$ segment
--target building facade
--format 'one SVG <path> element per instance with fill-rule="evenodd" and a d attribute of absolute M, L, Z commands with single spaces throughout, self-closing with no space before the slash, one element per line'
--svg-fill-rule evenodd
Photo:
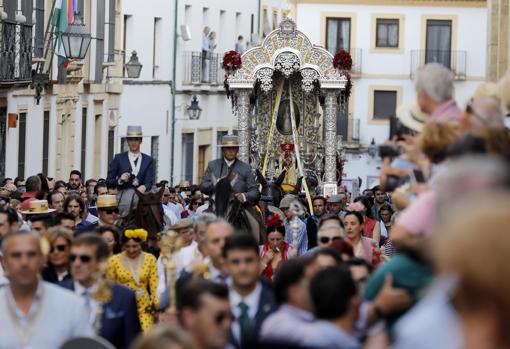
<path fill-rule="evenodd" d="M 0 177 L 27 176 L 42 172 L 51 177 L 67 179 L 70 171 L 74 169 L 81 170 L 85 177 L 104 177 L 117 144 L 119 109 L 122 84 L 111 79 L 107 75 L 120 75 L 122 61 L 119 57 L 120 21 L 119 0 L 78 0 L 76 12 L 80 13 L 87 28 L 93 38 L 85 59 L 81 61 L 71 61 L 66 68 L 57 65 L 57 57 L 46 47 L 52 47 L 52 26 L 47 24 L 51 21 L 53 0 L 22 1 L 18 0 L 1 0 L 0 5 L 2 16 L 0 28 Z M 32 69 L 36 69 L 39 63 L 46 65 L 45 73 L 49 73 L 49 81 L 42 91 L 39 102 L 35 99 L 36 91 L 31 87 Z"/>
<path fill-rule="evenodd" d="M 487 1 L 466 0 L 295 0 L 292 9 L 299 29 L 307 34 L 312 41 L 326 48 L 333 54 L 342 49 L 349 51 L 353 59 L 353 90 L 346 110 L 338 115 L 337 134 L 342 136 L 346 157 L 344 180 L 349 184 L 362 180 L 362 188 L 370 187 L 378 182 L 380 160 L 375 152 L 368 152 L 370 143 L 381 144 L 389 137 L 389 118 L 395 115 L 397 106 L 403 103 L 411 103 L 416 101 L 413 78 L 417 69 L 427 62 L 439 62 L 451 69 L 455 77 L 455 99 L 461 104 L 465 103 L 475 90 L 487 77 L 487 10 Z"/>

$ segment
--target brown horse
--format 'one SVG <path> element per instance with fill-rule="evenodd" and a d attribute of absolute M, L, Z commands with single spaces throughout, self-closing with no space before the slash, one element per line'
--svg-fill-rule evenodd
<path fill-rule="evenodd" d="M 159 233 L 163 230 L 164 222 L 164 213 L 161 200 L 164 192 L 164 186 L 156 193 L 151 192 L 143 193 L 136 191 L 139 200 L 135 211 L 134 212 L 134 222 L 136 226 L 147 230 L 149 236 L 149 240 L 157 240 Z"/>

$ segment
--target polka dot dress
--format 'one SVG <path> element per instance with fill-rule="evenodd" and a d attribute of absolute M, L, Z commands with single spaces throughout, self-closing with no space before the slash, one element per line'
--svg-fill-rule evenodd
<path fill-rule="evenodd" d="M 151 305 L 158 307 L 159 303 L 157 296 L 158 277 L 155 257 L 148 253 L 142 252 L 144 257 L 140 273 L 140 283 L 137 282 L 132 272 L 122 263 L 121 254 L 113 255 L 108 262 L 108 277 L 113 281 L 121 284 L 131 289 L 135 292 L 140 323 L 144 333 L 153 325 L 154 320 L 152 315 L 145 309 Z"/>

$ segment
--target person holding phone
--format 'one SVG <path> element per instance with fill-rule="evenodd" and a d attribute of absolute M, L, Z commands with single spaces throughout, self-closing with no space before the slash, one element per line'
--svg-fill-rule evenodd
<path fill-rule="evenodd" d="M 260 246 L 260 252 L 262 267 L 262 275 L 269 280 L 272 280 L 279 267 L 288 259 L 299 254 L 291 245 L 284 241 L 285 229 L 282 219 L 277 213 L 267 218 L 267 241 L 264 245 Z"/>

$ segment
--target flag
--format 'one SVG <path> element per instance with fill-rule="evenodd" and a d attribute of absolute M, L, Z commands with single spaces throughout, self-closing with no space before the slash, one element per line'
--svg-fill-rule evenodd
<path fill-rule="evenodd" d="M 68 8 L 68 0 L 56 0 L 55 4 L 54 13 L 52 20 L 52 24 L 55 28 L 55 31 L 57 39 L 56 52 L 55 52 L 58 57 L 58 64 L 59 66 L 65 63 L 67 59 L 63 45 L 61 36 L 63 32 L 65 32 L 69 23 Z"/>

